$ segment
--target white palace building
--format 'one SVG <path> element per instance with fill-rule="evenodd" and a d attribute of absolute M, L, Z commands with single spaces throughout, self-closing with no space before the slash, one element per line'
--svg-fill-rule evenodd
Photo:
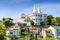
<path fill-rule="evenodd" d="M 40 25 L 40 23 L 44 21 L 47 16 L 47 14 L 42 12 L 41 11 L 39 7 L 39 5 L 37 9 L 34 5 L 32 13 L 28 15 L 27 15 L 23 13 L 15 20 L 12 22 L 17 23 L 25 24 L 29 26 L 30 26 L 30 22 L 27 21 L 29 20 L 33 20 L 34 21 L 34 25 Z"/>

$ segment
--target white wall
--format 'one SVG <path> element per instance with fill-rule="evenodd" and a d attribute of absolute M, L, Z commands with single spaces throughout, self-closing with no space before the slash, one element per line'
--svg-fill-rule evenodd
<path fill-rule="evenodd" d="M 16 37 L 20 37 L 20 30 L 7 30 L 6 33 L 6 35 L 10 35 L 10 32 L 13 32 L 14 35 L 16 35 Z"/>

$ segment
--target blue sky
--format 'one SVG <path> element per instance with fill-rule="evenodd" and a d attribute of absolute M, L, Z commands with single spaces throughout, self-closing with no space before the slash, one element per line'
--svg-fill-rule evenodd
<path fill-rule="evenodd" d="M 16 18 L 22 13 L 28 14 L 32 13 L 33 6 L 36 5 L 36 6 L 40 5 L 40 8 L 42 12 L 46 12 L 47 14 L 51 14 L 56 17 L 56 16 L 60 16 L 60 0 L 0 0 L 0 19 L 4 17 L 7 17 Z"/>

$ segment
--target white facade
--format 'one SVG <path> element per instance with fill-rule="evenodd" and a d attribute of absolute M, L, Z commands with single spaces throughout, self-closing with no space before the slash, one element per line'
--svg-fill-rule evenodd
<path fill-rule="evenodd" d="M 34 6 L 32 14 L 29 15 L 31 21 L 32 19 L 34 21 L 34 25 L 40 25 L 40 23 L 44 21 L 47 16 L 47 14 L 46 13 L 42 13 L 39 9 L 39 8 L 38 6 L 38 10 L 34 7 L 36 6 Z"/>
<path fill-rule="evenodd" d="M 13 34 L 17 37 L 20 37 L 20 33 L 19 32 L 21 31 L 17 30 L 8 30 L 7 32 L 6 30 L 6 35 L 10 35 Z"/>
<path fill-rule="evenodd" d="M 60 26 L 50 26 L 49 29 L 51 29 L 52 33 L 53 33 L 54 37 L 60 40 Z"/>
<path fill-rule="evenodd" d="M 46 13 L 42 13 L 40 9 L 39 11 L 39 6 L 36 10 L 35 5 L 32 12 L 32 13 L 28 15 L 25 15 L 24 13 L 19 16 L 15 21 L 15 23 L 19 22 L 20 23 L 27 23 L 25 24 L 29 25 L 31 24 L 27 21 L 25 20 L 33 20 L 34 21 L 34 25 L 40 25 L 40 23 L 44 21 L 47 15 Z M 37 11 L 37 9 L 38 9 L 38 10 Z"/>
<path fill-rule="evenodd" d="M 18 27 L 13 27 L 9 28 L 6 32 L 7 37 L 8 36 L 13 34 L 14 35 L 19 38 L 20 36 L 20 28 Z"/>
<path fill-rule="evenodd" d="M 26 21 L 27 17 L 23 12 L 17 19 L 12 22 L 17 23 L 28 23 Z"/>
<path fill-rule="evenodd" d="M 33 13 L 29 15 L 31 21 L 32 19 L 34 21 L 34 25 L 40 25 L 40 23 L 44 21 L 47 15 L 48 14 L 43 14 L 37 13 Z"/>

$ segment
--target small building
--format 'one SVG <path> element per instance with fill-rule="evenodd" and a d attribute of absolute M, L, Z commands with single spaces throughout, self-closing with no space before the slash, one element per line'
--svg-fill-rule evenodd
<path fill-rule="evenodd" d="M 16 26 L 18 27 L 14 26 L 11 26 L 13 27 L 8 28 L 6 32 L 7 37 L 8 36 L 13 34 L 14 35 L 18 38 L 20 37 L 20 27 Z"/>
<path fill-rule="evenodd" d="M 20 25 L 21 26 L 26 26 L 30 25 L 29 22 L 30 19 L 29 18 L 26 14 L 22 13 L 17 19 L 12 22 L 15 24 L 16 24 L 16 23 Z"/>
<path fill-rule="evenodd" d="M 60 26 L 50 26 L 49 29 L 51 29 L 54 36 L 56 38 L 60 40 Z"/>

